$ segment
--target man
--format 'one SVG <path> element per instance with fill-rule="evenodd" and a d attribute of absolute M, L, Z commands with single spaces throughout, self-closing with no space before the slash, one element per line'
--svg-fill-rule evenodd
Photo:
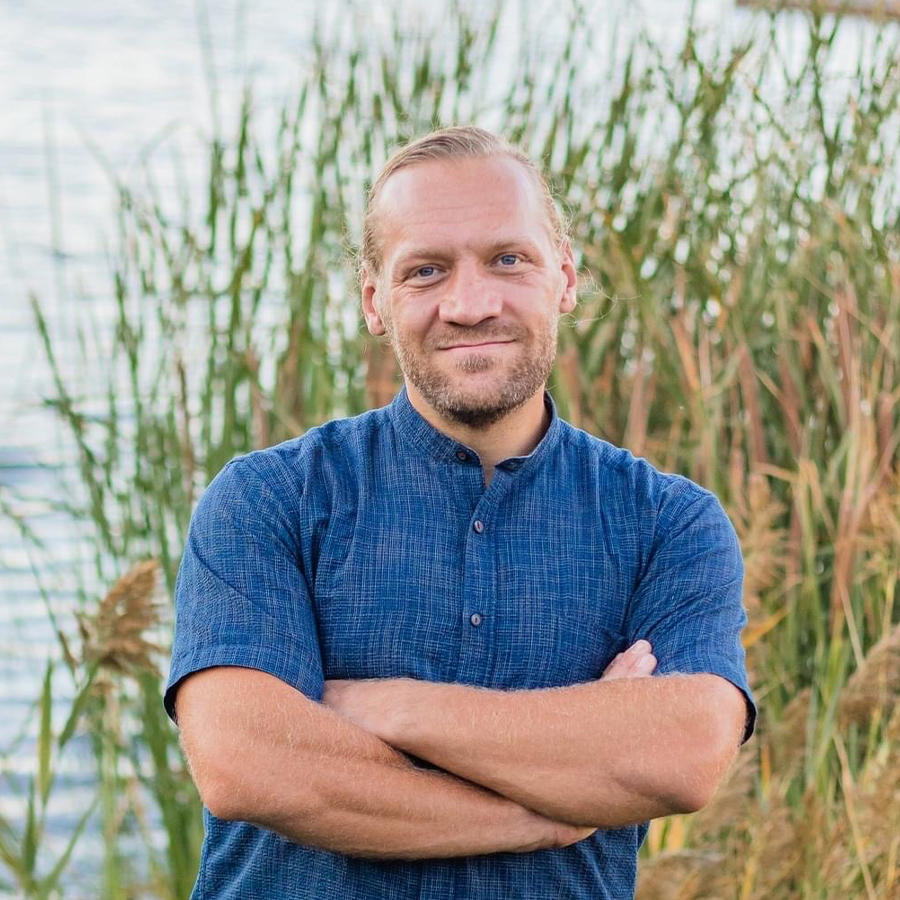
<path fill-rule="evenodd" d="M 744 671 L 741 555 L 733 529 L 715 497 L 682 477 L 658 473 L 649 464 L 561 420 L 545 386 L 555 359 L 558 317 L 575 308 L 576 274 L 572 252 L 544 180 L 527 158 L 490 133 L 467 127 L 439 131 L 405 147 L 389 161 L 369 195 L 362 258 L 362 306 L 369 332 L 389 338 L 406 383 L 389 406 L 313 428 L 302 437 L 234 459 L 214 479 L 194 511 L 176 590 L 177 620 L 166 707 L 178 727 L 204 806 L 206 833 L 195 898 L 625 898 L 633 896 L 637 853 L 652 817 L 697 810 L 707 803 L 739 746 L 753 731 L 756 711 Z"/>

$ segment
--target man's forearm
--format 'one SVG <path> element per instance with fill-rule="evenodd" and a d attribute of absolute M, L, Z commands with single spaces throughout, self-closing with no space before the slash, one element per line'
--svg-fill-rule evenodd
<path fill-rule="evenodd" d="M 574 842 L 589 832 L 551 821 L 513 801 L 448 774 L 419 769 L 397 750 L 269 675 L 247 668 L 219 667 L 194 674 L 180 688 L 177 705 L 182 737 L 201 796 L 211 812 L 219 818 L 253 822 L 296 842 L 354 856 L 409 859 L 475 855 L 502 851 L 519 852 Z"/>
<path fill-rule="evenodd" d="M 277 804 L 265 804 L 248 812 L 241 818 L 279 833 L 290 840 L 352 856 L 379 859 L 412 859 L 468 856 L 499 852 L 523 852 L 559 845 L 556 824 L 506 798 L 446 773 L 418 769 L 411 765 L 356 757 L 348 746 L 345 758 L 323 757 L 316 763 L 319 801 L 311 810 L 302 801 L 294 808 L 287 785 L 285 798 Z M 576 830 L 561 825 L 567 835 Z M 297 777 L 307 777 L 306 773 L 297 772 Z"/>
<path fill-rule="evenodd" d="M 514 800 L 551 818 L 600 827 L 619 827 L 668 814 L 693 811 L 704 805 L 737 749 L 743 718 L 743 702 L 737 689 L 713 675 L 696 675 L 595 682 L 561 688 L 520 691 L 497 691 L 459 685 L 410 680 L 397 683 L 397 713 L 385 738 L 389 743 Z M 722 709 L 718 722 L 709 710 Z"/>

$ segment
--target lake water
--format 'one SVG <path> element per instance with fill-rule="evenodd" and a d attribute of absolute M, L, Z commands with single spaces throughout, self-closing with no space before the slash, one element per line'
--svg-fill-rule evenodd
<path fill-rule="evenodd" d="M 29 712 L 38 693 L 47 658 L 59 656 L 39 584 L 68 628 L 79 572 L 90 586 L 89 549 L 75 525 L 48 504 L 62 489 L 57 477 L 72 477 L 73 451 L 41 399 L 54 394 L 28 299 L 31 292 L 41 298 L 62 355 L 64 377 L 90 386 L 92 373 L 81 370 L 74 329 L 89 309 L 101 325 L 111 319 L 112 307 L 107 251 L 113 247 L 115 197 L 107 170 L 128 181 L 137 174 L 144 150 L 160 140 L 177 145 L 189 183 L 203 184 L 203 137 L 211 132 L 210 100 L 202 46 L 208 44 L 223 118 L 236 112 L 245 79 L 251 74 L 260 108 L 273 110 L 290 95 L 309 52 L 310 22 L 328 6 L 312 0 L 198 3 L 85 0 L 73 6 L 42 0 L 0 0 L 0 373 L 0 501 L 19 511 L 47 546 L 46 554 L 32 551 L 9 519 L 0 513 L 0 753 L 13 746 L 0 769 L 22 779 L 34 771 L 36 720 Z M 690 5 L 688 0 L 620 0 L 599 5 L 607 27 L 618 21 L 624 39 L 630 29 L 643 25 L 665 46 L 679 42 Z M 66 755 L 66 788 L 54 800 L 51 854 L 59 853 L 69 827 L 92 795 L 88 750 Z M 702 0 L 695 5 L 698 22 L 737 35 L 760 22 L 757 16 L 724 0 Z M 87 835 L 69 872 L 68 885 L 89 897 L 100 846 L 95 836 Z M 22 796 L 0 779 L 0 813 L 19 821 L 24 811 Z M 403 0 L 411 19 L 434 14 L 441 4 Z M 362 18 L 383 15 L 386 4 L 361 4 L 351 27 L 365 27 Z M 72 687 L 62 676 L 56 680 L 58 728 Z M 536 15 L 532 4 L 528 21 L 545 22 L 555 4 Z M 844 40 L 856 41 L 857 29 L 849 28 Z M 785 17 L 787 31 L 797 16 Z"/>

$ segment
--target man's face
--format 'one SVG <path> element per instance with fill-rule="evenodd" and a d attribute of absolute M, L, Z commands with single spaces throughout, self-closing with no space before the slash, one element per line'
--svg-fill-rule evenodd
<path fill-rule="evenodd" d="M 382 272 L 378 278 L 363 274 L 363 305 L 370 332 L 388 336 L 406 380 L 445 419 L 478 429 L 496 423 L 543 388 L 555 361 L 558 316 L 574 308 L 576 276 L 570 248 L 556 245 L 537 184 L 526 168 L 510 157 L 497 157 L 443 160 L 412 165 L 393 174 L 384 185 L 377 206 Z"/>

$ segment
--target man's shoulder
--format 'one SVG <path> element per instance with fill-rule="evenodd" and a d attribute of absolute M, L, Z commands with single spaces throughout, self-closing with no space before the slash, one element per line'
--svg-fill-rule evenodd
<path fill-rule="evenodd" d="M 213 479 L 205 492 L 229 502 L 232 494 L 238 494 L 248 501 L 295 511 L 301 502 L 308 508 L 328 508 L 348 484 L 355 483 L 367 449 L 384 440 L 384 429 L 389 423 L 385 408 L 378 408 L 353 417 L 336 418 L 309 429 L 304 434 L 265 448 L 254 450 L 232 457 Z"/>
<path fill-rule="evenodd" d="M 235 457 L 227 464 L 250 467 L 264 477 L 276 476 L 279 471 L 322 474 L 322 467 L 333 470 L 346 466 L 358 447 L 381 438 L 384 428 L 390 424 L 385 406 L 353 416 L 334 418 L 307 430 L 304 434 L 263 449 L 255 450 Z"/>
<path fill-rule="evenodd" d="M 596 476 L 601 485 L 626 492 L 637 507 L 646 511 L 649 507 L 659 513 L 665 508 L 670 511 L 674 508 L 683 509 L 697 501 L 716 499 L 711 492 L 682 474 L 662 470 L 645 458 L 634 454 L 631 450 L 613 444 L 567 422 L 563 422 L 564 429 L 563 433 L 565 445 L 597 472 Z"/>
<path fill-rule="evenodd" d="M 736 559 L 741 557 L 734 529 L 721 503 L 714 493 L 682 474 L 663 471 L 645 458 L 636 456 L 628 449 L 616 446 L 569 424 L 565 431 L 568 447 L 582 460 L 587 460 L 592 482 L 596 483 L 596 504 L 608 526 L 641 536 L 639 543 L 648 553 L 665 543 L 704 532 L 705 540 L 720 540 L 731 548 Z M 594 490 L 594 484 L 581 486 Z"/>

